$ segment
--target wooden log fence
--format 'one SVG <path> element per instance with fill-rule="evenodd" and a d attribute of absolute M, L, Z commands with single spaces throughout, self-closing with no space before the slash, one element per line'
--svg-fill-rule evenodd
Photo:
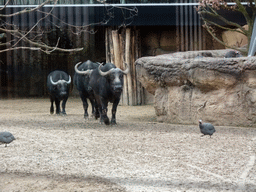
<path fill-rule="evenodd" d="M 119 29 L 115 29 L 112 27 L 108 27 L 105 31 L 106 59 L 106 63 L 111 62 L 115 64 L 118 68 L 125 69 L 127 64 L 127 67 L 129 67 L 130 71 L 127 76 L 124 76 L 124 84 L 122 96 L 120 104 L 125 105 L 140 105 L 145 103 L 144 98 L 144 89 L 141 84 L 137 81 L 136 74 L 135 60 L 141 57 L 141 47 L 139 35 L 139 31 L 134 27 L 124 27 Z"/>

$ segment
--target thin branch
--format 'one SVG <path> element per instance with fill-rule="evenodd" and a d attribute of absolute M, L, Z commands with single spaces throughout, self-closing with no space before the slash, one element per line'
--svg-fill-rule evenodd
<path fill-rule="evenodd" d="M 230 46 L 215 36 L 213 29 L 209 26 L 215 26 L 220 29 L 225 30 L 237 32 L 246 36 L 249 43 L 251 37 L 253 26 L 254 19 L 256 14 L 256 0 L 248 0 L 247 5 L 247 6 L 251 8 L 253 14 L 249 14 L 246 9 L 246 5 L 242 4 L 240 0 L 232 0 L 235 4 L 235 6 L 227 6 L 226 2 L 222 0 L 200 0 L 199 7 L 198 5 L 197 10 L 203 20 L 205 24 L 206 29 L 215 40 L 226 47 L 234 49 L 239 50 L 244 53 L 245 53 L 249 50 L 244 51 L 234 46 Z M 248 30 L 247 30 L 237 23 L 228 20 L 217 12 L 221 9 L 232 10 L 240 13 L 243 14 L 244 18 L 245 18 L 248 25 Z M 227 25 L 231 27 L 226 27 L 225 25 L 221 25 L 217 23 L 219 21 L 223 22 Z M 208 15 L 210 18 L 209 20 L 207 17 Z M 231 28 L 233 27 L 237 28 L 235 29 Z M 248 45 L 247 48 L 248 49 Z"/>
<path fill-rule="evenodd" d="M 58 43 L 59 45 L 60 36 L 57 41 L 56 46 L 50 51 L 48 51 L 48 55 L 49 54 L 54 51 L 58 48 Z"/>
<path fill-rule="evenodd" d="M 54 6 L 52 8 L 47 15 L 38 20 L 36 24 L 21 38 L 16 42 L 17 43 L 13 45 L 13 47 L 17 45 L 20 41 L 30 33 L 42 20 L 49 16 L 50 13 L 52 12 L 58 1 L 59 0 L 55 0 Z M 51 1 L 53 0 L 49 0 Z"/>
<path fill-rule="evenodd" d="M 218 14 L 213 14 L 215 13 L 210 12 L 205 9 L 204 11 L 200 11 L 199 14 L 203 17 L 204 17 L 203 14 L 205 14 L 213 17 L 219 19 L 228 25 L 236 27 L 241 29 L 242 31 L 242 27 L 238 24 L 234 22 L 229 21 L 222 16 Z"/>
<path fill-rule="evenodd" d="M 241 12 L 244 16 L 248 24 L 249 21 L 250 23 L 251 18 L 246 10 L 246 9 L 241 3 L 239 0 L 233 0 L 235 1 L 238 8 L 238 11 Z"/>
<path fill-rule="evenodd" d="M 238 28 L 234 29 L 220 25 L 219 25 L 216 23 L 212 21 L 208 20 L 204 18 L 202 18 L 204 22 L 215 26 L 221 29 L 230 31 L 235 32 L 242 34 L 246 36 L 248 35 L 248 31 L 243 28 L 243 30 L 240 30 L 236 29 Z"/>
<path fill-rule="evenodd" d="M 15 12 L 10 12 L 10 14 L 0 14 L 0 18 L 3 17 L 3 19 L 0 19 L 0 31 L 4 32 L 12 37 L 8 38 L 12 40 L 5 43 L 0 43 L 0 46 L 4 46 L 11 47 L 4 50 L 1 50 L 1 52 L 10 51 L 18 49 L 22 49 L 39 50 L 48 54 L 52 53 L 54 51 L 68 52 L 79 51 L 83 50 L 83 48 L 68 49 L 64 49 L 57 47 L 59 46 L 60 38 L 57 41 L 56 46 L 49 46 L 42 41 L 42 36 L 47 33 L 52 32 L 47 29 L 41 29 L 39 26 L 39 30 L 36 30 L 42 20 L 44 20 L 51 23 L 60 29 L 62 27 L 55 24 L 57 23 L 52 23 L 50 19 L 48 21 L 49 16 L 50 16 L 58 20 L 62 24 L 66 25 L 73 34 L 78 35 L 84 32 L 88 32 L 94 34 L 96 31 L 88 31 L 88 27 L 99 24 L 107 24 L 110 20 L 114 18 L 114 12 L 115 8 L 122 9 L 124 20 L 129 20 L 129 23 L 132 18 L 138 14 L 138 11 L 136 7 L 130 8 L 115 6 L 111 5 L 105 6 L 106 12 L 104 19 L 100 22 L 96 23 L 92 23 L 85 26 L 78 26 L 69 24 L 60 19 L 53 14 L 53 10 L 56 6 L 58 0 L 45 0 L 40 5 L 36 5 L 31 8 L 25 8 L 19 11 Z M 37 18 L 36 22 L 30 29 L 22 30 L 16 25 L 5 21 L 5 18 L 10 18 L 17 15 L 26 14 L 30 12 L 36 12 L 44 14 L 39 18 Z M 53 6 L 49 12 L 45 12 L 40 9 L 46 5 L 50 3 L 53 2 Z M 3 9 L 8 8 L 8 4 L 10 4 L 11 0 L 8 0 L 7 2 L 0 10 L 5 10 Z M 26 43 L 23 47 L 18 45 L 22 42 Z M 124 9 L 127 10 L 129 15 L 126 16 Z M 31 45 L 31 47 L 25 47 Z"/>
<path fill-rule="evenodd" d="M 0 8 L 0 11 L 6 8 L 10 1 L 11 0 L 8 0 L 2 8 Z"/>
<path fill-rule="evenodd" d="M 31 50 L 35 51 L 33 50 L 38 50 L 36 51 L 40 50 L 40 48 L 32 47 L 13 47 L 15 48 L 10 48 L 2 50 L 0 50 L 0 53 L 10 51 L 21 49 L 26 49 Z"/>
<path fill-rule="evenodd" d="M 245 54 L 248 52 L 246 51 L 245 51 L 234 46 L 230 46 L 228 45 L 217 37 L 216 38 L 215 33 L 214 35 L 211 29 L 210 29 L 208 25 L 204 25 L 206 29 L 215 40 L 226 47 L 240 51 Z"/>
<path fill-rule="evenodd" d="M 32 9 L 30 9 L 26 8 L 20 11 L 10 14 L 0 14 L 0 17 L 11 17 L 22 14 L 32 12 L 39 9 L 45 5 L 55 0 L 46 0 L 46 1 L 36 7 Z M 5 5 L 5 9 L 6 7 L 8 5 Z"/>
<path fill-rule="evenodd" d="M 83 48 L 67 49 L 65 49 L 54 47 L 49 46 L 45 44 L 33 41 L 24 36 L 24 35 L 17 30 L 10 30 L 2 28 L 0 28 L 0 31 L 5 31 L 3 32 L 9 33 L 15 37 L 17 38 L 21 38 L 22 36 L 22 40 L 36 47 L 39 47 L 43 49 L 40 49 L 40 50 L 45 52 L 49 54 L 50 52 L 47 50 L 54 50 L 52 49 L 64 52 L 74 52 L 83 50 Z M 15 50 L 15 47 L 13 47 L 8 50 Z M 31 50 L 35 50 L 33 49 L 31 48 Z"/>

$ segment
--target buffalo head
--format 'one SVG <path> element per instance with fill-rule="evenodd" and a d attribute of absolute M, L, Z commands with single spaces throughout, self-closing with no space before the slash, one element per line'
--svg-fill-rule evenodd
<path fill-rule="evenodd" d="M 105 72 L 101 71 L 101 69 L 102 65 L 100 65 L 98 69 L 99 69 L 99 73 L 100 75 L 105 77 L 109 80 L 110 86 L 112 91 L 116 93 L 121 93 L 123 88 L 123 75 L 127 75 L 129 73 L 129 69 L 126 64 L 126 69 L 124 70 L 119 69 L 121 68 L 112 68 L 109 70 Z"/>
<path fill-rule="evenodd" d="M 61 98 L 67 95 L 68 93 L 68 88 L 67 84 L 68 86 L 71 82 L 71 78 L 69 75 L 69 80 L 67 81 L 63 79 L 61 79 L 55 82 L 55 80 L 54 82 L 51 75 L 50 77 L 50 81 L 53 86 L 53 88 L 55 91 L 58 96 L 59 94 L 60 99 Z"/>

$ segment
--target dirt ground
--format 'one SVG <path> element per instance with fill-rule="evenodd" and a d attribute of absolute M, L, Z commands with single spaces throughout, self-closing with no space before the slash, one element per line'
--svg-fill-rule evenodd
<path fill-rule="evenodd" d="M 65 191 L 94 192 L 129 191 L 141 192 L 190 191 L 256 191 L 256 167 L 255 163 L 256 137 L 256 128 L 240 128 L 220 126 L 216 127 L 216 133 L 210 138 L 206 136 L 202 138 L 197 125 L 175 125 L 156 122 L 153 105 L 141 106 L 119 106 L 117 114 L 117 126 L 102 125 L 94 119 L 84 120 L 82 104 L 79 98 L 70 98 L 67 103 L 67 116 L 49 115 L 50 105 L 49 99 L 22 99 L 0 100 L 0 131 L 10 131 L 17 139 L 6 147 L 0 145 L 0 192 L 21 191 L 49 191 L 54 192 Z"/>

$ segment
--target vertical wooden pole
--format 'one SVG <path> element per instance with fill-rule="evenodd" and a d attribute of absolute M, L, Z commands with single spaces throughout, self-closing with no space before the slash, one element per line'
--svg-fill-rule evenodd
<path fill-rule="evenodd" d="M 118 32 L 117 30 L 113 30 L 112 33 L 113 45 L 114 51 L 114 55 L 115 59 L 114 60 L 114 64 L 117 66 L 115 67 L 121 68 L 121 59 L 120 55 L 119 42 L 119 37 Z"/>
<path fill-rule="evenodd" d="M 137 87 L 137 105 L 141 105 L 144 104 L 144 93 L 143 89 L 144 89 L 141 84 L 137 79 L 136 77 Z M 136 57 L 135 55 L 136 59 L 137 59 L 141 57 L 141 49 L 140 44 L 141 46 L 140 40 L 139 31 L 136 31 L 136 43 L 135 48 L 136 46 L 136 52 L 135 50 Z"/>
<path fill-rule="evenodd" d="M 115 62 L 114 51 L 113 45 L 112 30 L 110 26 L 108 29 L 108 39 L 109 47 L 110 53 L 109 51 L 110 58 L 110 62 L 113 63 Z"/>
<path fill-rule="evenodd" d="M 133 70 L 131 63 L 131 53 L 130 55 L 131 48 L 130 50 L 131 46 L 131 30 L 130 28 L 126 28 L 126 39 L 125 43 L 126 41 L 125 52 L 125 61 L 127 64 L 130 70 L 130 71 L 127 75 L 128 94 L 128 101 L 129 105 L 134 105 L 133 97 L 132 80 L 132 76 L 131 74 L 133 73 L 132 68 Z"/>
<path fill-rule="evenodd" d="M 133 105 L 137 105 L 137 91 L 136 74 L 136 69 L 135 64 L 136 56 L 135 52 L 136 48 L 136 41 L 135 43 L 136 39 L 135 37 L 136 33 L 136 28 L 134 28 L 134 29 L 131 33 L 131 40 L 132 38 L 131 42 L 132 46 L 131 47 L 131 53 L 132 57 L 131 55 L 132 63 L 131 62 L 132 70 L 132 75 L 133 91 Z"/>
<path fill-rule="evenodd" d="M 106 57 L 106 63 L 112 62 L 111 61 L 110 48 L 109 43 L 110 45 L 109 41 L 110 41 L 108 37 L 109 37 L 108 32 L 108 28 L 106 28 L 105 31 L 105 43 Z"/>
<path fill-rule="evenodd" d="M 125 55 L 125 32 L 122 28 L 121 30 L 121 34 L 119 35 L 120 41 L 120 50 L 122 63 L 121 64 L 121 69 L 124 69 Z M 128 105 L 128 99 L 127 84 L 127 79 L 125 75 L 124 77 L 123 87 L 122 98 L 122 104 L 124 105 Z"/>

